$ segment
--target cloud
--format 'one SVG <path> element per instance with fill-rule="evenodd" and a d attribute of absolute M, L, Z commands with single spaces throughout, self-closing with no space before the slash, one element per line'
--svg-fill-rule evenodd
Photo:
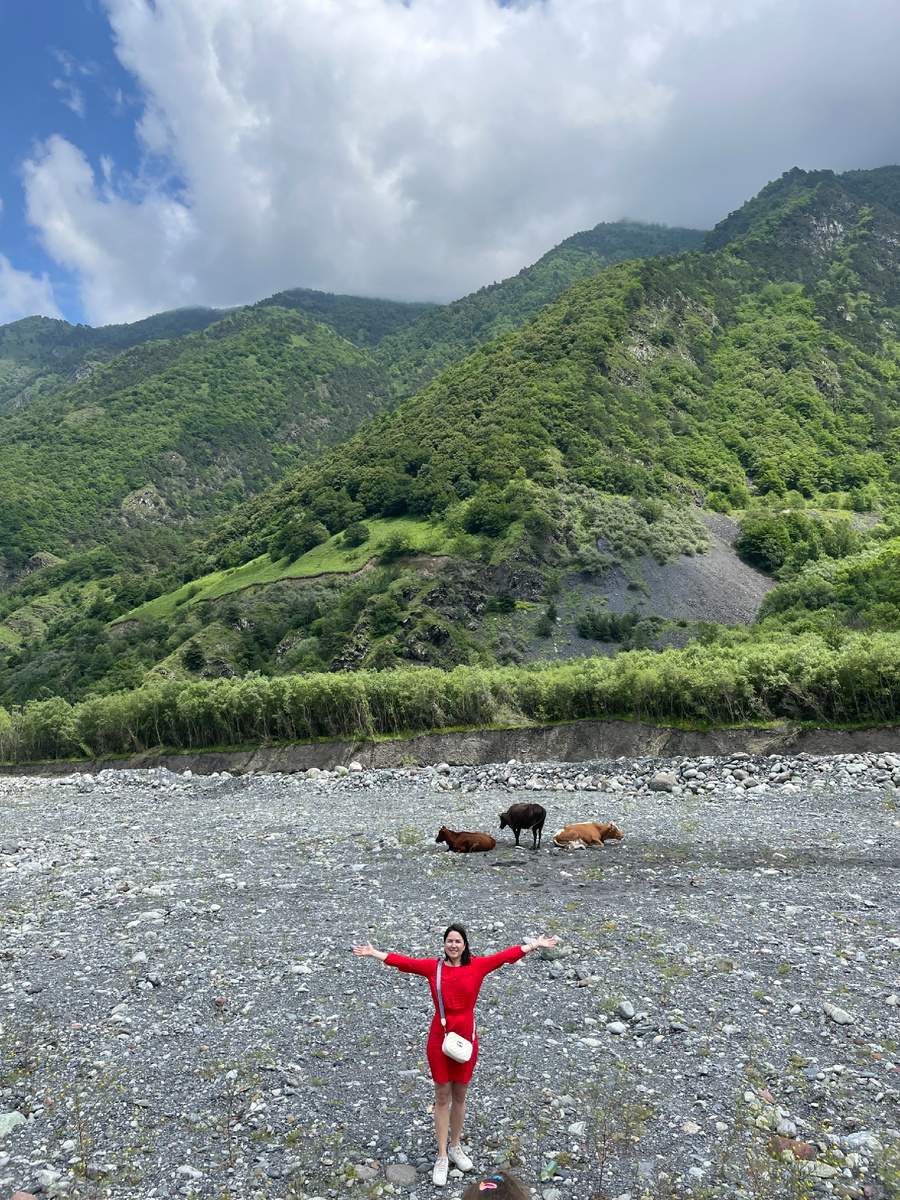
<path fill-rule="evenodd" d="M 161 0 L 105 0 L 118 55 L 146 98 L 136 130 L 146 157 L 138 176 L 122 175 L 108 159 L 95 171 L 79 148 L 56 136 L 43 144 L 24 168 L 28 214 L 50 255 L 78 275 L 86 311 L 94 321 L 132 319 L 153 310 L 188 303 L 231 305 L 295 285 L 406 298 L 448 299 L 515 271 L 569 233 L 625 214 L 677 221 L 683 212 L 702 213 L 677 164 L 698 154 L 696 124 L 709 124 L 718 140 L 701 164 L 712 193 L 703 213 L 711 224 L 747 164 L 731 163 L 727 179 L 715 174 L 716 154 L 727 150 L 728 119 L 742 120 L 746 102 L 735 81 L 766 79 L 774 112 L 783 80 L 766 71 L 772 51 L 765 31 L 792 13 L 801 28 L 833 0 L 557 0 Z M 816 25 L 802 57 L 784 65 L 804 82 L 820 66 Z M 880 0 L 859 0 L 852 8 L 861 30 Z M 794 164 L 781 160 L 770 175 Z"/>
<path fill-rule="evenodd" d="M 80 64 L 66 52 L 55 50 L 51 51 L 62 69 L 62 75 L 52 80 L 52 86 L 60 93 L 62 103 L 80 117 L 84 117 L 86 112 L 86 100 L 84 92 L 77 86 L 75 79 L 79 77 L 87 77 L 96 73 L 96 66 L 91 63 Z"/>
<path fill-rule="evenodd" d="M 0 325 L 35 314 L 59 318 L 61 314 L 55 302 L 52 287 L 46 275 L 39 279 L 25 271 L 15 269 L 6 256 L 0 254 Z"/>

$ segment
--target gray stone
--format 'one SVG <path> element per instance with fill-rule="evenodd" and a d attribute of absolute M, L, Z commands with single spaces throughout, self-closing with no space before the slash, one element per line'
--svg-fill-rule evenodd
<path fill-rule="evenodd" d="M 606 1027 L 608 1032 L 615 1035 L 624 1035 L 627 1031 L 627 1027 L 625 1023 L 620 1021 L 612 1021 Z"/>
<path fill-rule="evenodd" d="M 858 1153 L 866 1153 L 871 1154 L 879 1152 L 883 1149 L 883 1143 L 876 1134 L 870 1131 L 857 1131 L 848 1135 L 843 1139 L 844 1143 L 849 1149 Z"/>
<path fill-rule="evenodd" d="M 367 1165 L 357 1165 L 355 1168 L 355 1174 L 358 1181 L 365 1182 L 371 1182 L 378 1176 L 378 1169 Z"/>
<path fill-rule="evenodd" d="M 18 1126 L 26 1123 L 26 1118 L 18 1110 L 4 1114 L 0 1114 L 0 1139 L 5 1139 Z"/>
<path fill-rule="evenodd" d="M 825 1002 L 823 1005 L 823 1010 L 826 1016 L 837 1025 L 849 1025 L 854 1023 L 854 1017 L 849 1013 L 833 1003 Z"/>
<path fill-rule="evenodd" d="M 412 1184 L 416 1181 L 417 1173 L 414 1167 L 408 1164 L 400 1163 L 392 1163 L 387 1166 L 385 1173 L 387 1181 L 396 1185 L 407 1186 Z"/>
<path fill-rule="evenodd" d="M 678 785 L 678 780 L 670 774 L 663 772 L 657 772 L 649 779 L 648 786 L 651 790 L 658 791 L 672 792 Z"/>
<path fill-rule="evenodd" d="M 627 1000 L 623 1000 L 615 1007 L 614 1014 L 623 1020 L 630 1021 L 635 1015 L 635 1010 L 633 1004 Z"/>
<path fill-rule="evenodd" d="M 558 945 L 555 947 L 542 947 L 537 952 L 537 957 L 542 960 L 548 961 L 552 961 L 569 957 L 573 954 L 573 949 L 568 946 Z"/>

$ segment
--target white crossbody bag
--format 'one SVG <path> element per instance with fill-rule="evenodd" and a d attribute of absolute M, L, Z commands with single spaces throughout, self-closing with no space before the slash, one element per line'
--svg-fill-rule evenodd
<path fill-rule="evenodd" d="M 453 1032 L 447 1032 L 447 1025 L 444 1010 L 441 987 L 441 975 L 443 960 L 439 960 L 437 970 L 436 989 L 438 1000 L 440 1019 L 445 1034 L 442 1045 L 442 1050 L 445 1056 L 463 1064 L 469 1061 L 473 1052 L 473 1043 Z"/>

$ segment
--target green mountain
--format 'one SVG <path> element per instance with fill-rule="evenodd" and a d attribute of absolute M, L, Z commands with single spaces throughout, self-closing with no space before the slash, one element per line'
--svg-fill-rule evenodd
<path fill-rule="evenodd" d="M 17 409 L 0 416 L 0 588 L 10 588 L 0 604 L 0 639 L 18 659 L 24 645 L 29 665 L 8 663 L 31 681 L 13 690 L 26 698 L 42 689 L 89 685 L 103 674 L 91 655 L 106 636 L 103 621 L 196 575 L 205 565 L 192 548 L 214 522 L 294 467 L 347 436 L 367 418 L 396 402 L 409 380 L 443 360 L 452 361 L 502 327 L 515 328 L 576 276 L 601 269 L 614 258 L 696 244 L 702 233 L 622 222 L 577 235 L 516 277 L 451 306 L 432 306 L 290 290 L 227 316 L 207 310 L 183 310 L 127 326 L 93 330 L 35 318 L 0 330 L 12 368 L 34 372 L 27 406 L 17 391 Z M 240 544 L 217 549 L 208 561 L 228 571 L 247 557 L 248 546 Z M 144 657 L 153 662 L 174 646 L 167 627 L 141 647 Z M 240 660 L 246 664 L 271 654 L 254 644 Z M 409 324 L 418 326 L 409 340 L 391 343 Z M 60 639 L 81 649 L 56 652 Z M 87 633 L 81 630 L 81 615 L 88 611 Z"/>
<path fill-rule="evenodd" d="M 279 292 L 259 302 L 255 307 L 275 306 L 299 311 L 328 326 L 341 336 L 359 346 L 374 347 L 383 339 L 436 306 L 429 303 L 402 302 L 327 293 L 300 288 Z"/>
<path fill-rule="evenodd" d="M 303 314 L 266 306 L 225 317 L 201 332 L 132 347 L 73 386 L 4 416 L 0 425 L 0 546 L 8 564 L 18 565 L 40 550 L 66 556 L 72 547 L 102 544 L 121 524 L 148 521 L 202 528 L 322 449 L 346 437 L 387 402 L 390 388 L 383 372 L 357 347 Z"/>
<path fill-rule="evenodd" d="M 383 340 L 377 351 L 377 358 L 391 374 L 399 395 L 411 396 L 437 374 L 487 342 L 522 327 L 575 281 L 594 275 L 619 262 L 633 259 L 675 254 L 698 246 L 705 236 L 703 231 L 626 221 L 602 224 L 571 236 L 515 276 L 486 287 L 452 304 L 434 307 Z"/>
<path fill-rule="evenodd" d="M 397 400 L 398 378 L 417 373 L 420 365 L 403 366 L 402 354 L 418 354 L 426 343 L 442 358 L 460 357 L 474 338 L 472 313 L 483 309 L 487 292 L 443 309 L 294 289 L 224 317 L 213 310 L 188 309 L 165 313 L 131 325 L 92 329 L 37 317 L 0 328 L 0 376 L 5 363 L 9 412 L 0 414 L 0 551 L 8 574 L 37 553 L 63 554 L 103 542 L 123 521 L 143 516 L 169 526 L 190 524 L 194 533 L 322 449 L 350 435 L 361 422 Z M 624 224 L 576 236 L 517 278 L 488 291 L 493 321 L 516 325 L 571 274 L 599 269 L 613 255 L 677 243 L 683 234 L 696 240 L 700 234 Z M 407 343 L 392 342 L 405 323 L 418 329 Z M 418 327 L 437 313 L 438 326 Z M 491 322 L 485 323 L 481 339 L 491 336 Z"/>
<path fill-rule="evenodd" d="M 123 351 L 150 341 L 175 338 L 205 329 L 224 315 L 221 311 L 207 308 L 184 308 L 155 315 L 133 323 L 96 328 L 45 317 L 29 317 L 0 327 L 0 413 L 21 407 L 39 396 L 45 396 L 87 378 L 101 365 Z"/>
<path fill-rule="evenodd" d="M 498 338 L 448 370 L 392 413 L 384 413 L 345 442 L 226 519 L 211 543 L 212 552 L 280 556 L 295 532 L 324 525 L 337 551 L 340 530 L 354 522 L 415 519 L 436 531 L 434 550 L 451 555 L 450 571 L 479 577 L 467 601 L 457 586 L 452 603 L 434 603 L 435 587 L 384 581 L 387 596 L 397 591 L 394 628 L 371 637 L 371 590 L 309 630 L 305 653 L 320 665 L 381 664 L 422 655 L 422 640 L 444 645 L 429 661 L 465 661 L 478 652 L 478 638 L 460 634 L 507 578 L 514 598 L 532 601 L 541 594 L 537 581 L 569 566 L 602 572 L 615 523 L 609 517 L 612 495 L 627 497 L 634 518 L 664 525 L 696 548 L 703 539 L 676 522 L 678 506 L 701 504 L 721 511 L 809 505 L 819 511 L 894 510 L 900 496 L 900 221 L 890 187 L 899 173 L 791 172 L 715 229 L 700 250 L 669 258 L 627 262 L 574 284 L 520 331 Z M 861 549 L 836 515 L 784 534 L 816 557 L 841 556 Z M 891 203 L 869 199 L 875 191 Z"/>
<path fill-rule="evenodd" d="M 869 488 L 892 499 L 898 478 L 900 267 L 900 215 L 857 194 L 855 183 L 827 172 L 793 171 L 712 231 L 702 251 L 622 264 L 573 285 L 520 332 L 497 339 L 445 372 L 427 388 L 228 520 L 229 531 L 257 537 L 254 549 L 299 510 L 323 520 L 334 532 L 343 521 L 406 514 L 425 517 L 463 505 L 463 520 L 477 532 L 478 512 L 513 484 L 525 496 L 572 483 L 619 494 L 712 496 L 714 503 L 743 504 L 750 493 L 780 496 L 792 489 L 804 495 Z"/>

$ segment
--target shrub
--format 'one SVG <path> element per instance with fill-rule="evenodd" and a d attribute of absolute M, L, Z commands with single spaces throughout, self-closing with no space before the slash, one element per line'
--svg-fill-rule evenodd
<path fill-rule="evenodd" d="M 205 654 L 201 646 L 197 643 L 192 641 L 188 643 L 181 651 L 181 659 L 182 663 L 187 670 L 194 672 L 199 672 L 205 667 L 207 662 Z"/>
<path fill-rule="evenodd" d="M 373 636 L 378 637 L 394 632 L 398 627 L 405 612 L 391 595 L 381 595 L 374 602 L 370 619 L 370 629 Z"/>
<path fill-rule="evenodd" d="M 458 726 L 485 726 L 495 723 L 623 718 L 708 725 L 779 719 L 822 722 L 886 724 L 900 720 L 900 634 L 848 634 L 835 646 L 813 632 L 777 641 L 733 644 L 725 637 L 708 646 L 694 641 L 682 650 L 642 650 L 532 667 L 434 669 L 422 667 L 392 670 L 207 680 L 156 680 L 135 690 L 91 697 L 73 706 L 58 696 L 13 709 L 0 727 L 0 750 L 7 761 L 139 753 L 158 747 L 185 749 L 322 738 L 365 738 Z M 506 650 L 513 659 L 519 648 L 510 643 Z"/>
<path fill-rule="evenodd" d="M 361 545 L 368 541 L 370 536 L 370 532 L 368 526 L 362 522 L 354 522 L 346 527 L 343 534 L 343 540 L 346 545 L 350 547 L 356 547 Z"/>
<path fill-rule="evenodd" d="M 509 613 L 515 611 L 516 605 L 515 598 L 507 591 L 501 591 L 488 598 L 485 608 L 486 612 L 491 613 Z"/>
<path fill-rule="evenodd" d="M 286 557 L 293 561 L 317 546 L 327 541 L 330 535 L 327 528 L 321 521 L 307 520 L 300 523 L 290 522 L 269 541 L 269 554 L 275 560 Z"/>
<path fill-rule="evenodd" d="M 414 553 L 415 549 L 408 536 L 400 533 L 393 533 L 382 546 L 379 553 L 381 562 L 387 563 Z"/>

